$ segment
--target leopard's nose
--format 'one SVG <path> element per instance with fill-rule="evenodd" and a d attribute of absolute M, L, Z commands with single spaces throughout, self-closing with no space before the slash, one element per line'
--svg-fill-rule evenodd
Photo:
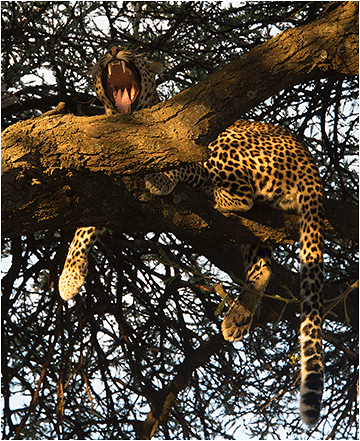
<path fill-rule="evenodd" d="M 113 57 L 117 57 L 116 56 L 120 49 L 117 47 L 113 46 L 110 50 L 110 53 Z"/>

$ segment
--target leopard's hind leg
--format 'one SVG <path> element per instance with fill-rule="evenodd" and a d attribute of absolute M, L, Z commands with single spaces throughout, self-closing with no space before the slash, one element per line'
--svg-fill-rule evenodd
<path fill-rule="evenodd" d="M 243 289 L 241 294 L 234 301 L 227 312 L 222 323 L 222 332 L 225 339 L 229 341 L 237 341 L 247 334 L 251 326 L 255 310 L 263 292 L 264 292 L 271 276 L 271 257 L 272 251 L 271 247 L 264 245 L 242 245 L 242 251 L 246 272 L 247 273 L 246 284 Z"/>

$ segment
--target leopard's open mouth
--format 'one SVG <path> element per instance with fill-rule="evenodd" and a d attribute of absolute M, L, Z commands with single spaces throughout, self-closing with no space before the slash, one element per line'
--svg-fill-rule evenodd
<path fill-rule="evenodd" d="M 115 60 L 108 63 L 106 67 L 106 72 L 104 76 L 105 90 L 108 97 L 120 113 L 123 114 L 128 113 L 134 110 L 131 106 L 135 102 L 140 90 L 140 87 L 137 73 L 133 71 L 125 61 L 121 60 Z"/>

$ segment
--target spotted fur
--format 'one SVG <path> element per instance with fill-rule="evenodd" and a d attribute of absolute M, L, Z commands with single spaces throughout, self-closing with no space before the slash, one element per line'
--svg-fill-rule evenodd
<path fill-rule="evenodd" d="M 105 113 L 109 115 L 115 115 L 119 113 L 130 113 L 153 106 L 159 102 L 159 98 L 156 90 L 155 75 L 161 73 L 162 67 L 162 63 L 149 61 L 141 54 L 136 54 L 124 48 L 112 47 L 105 55 L 101 57 L 92 70 L 93 82 L 94 88 L 97 95 L 103 104 L 105 109 Z M 110 65 L 115 66 L 121 66 L 122 70 L 126 71 L 125 85 L 129 90 L 132 84 L 136 82 L 139 90 L 137 96 L 128 112 L 120 112 L 105 86 Z"/>
<path fill-rule="evenodd" d="M 323 381 L 323 371 L 321 329 L 322 325 L 323 247 L 323 195 L 320 177 L 315 163 L 308 150 L 288 130 L 268 124 L 244 121 L 237 121 L 209 145 L 210 157 L 205 163 L 195 163 L 164 173 L 148 175 L 146 179 L 146 188 L 156 195 L 170 194 L 180 180 L 204 191 L 217 208 L 230 211 L 248 211 L 255 202 L 266 203 L 283 210 L 296 209 L 300 215 L 301 309 L 300 343 L 301 355 L 301 400 L 300 411 L 303 421 L 312 427 L 319 419 Z M 132 112 L 158 103 L 153 72 L 159 73 L 160 66 L 151 64 L 145 58 L 120 48 L 112 48 L 94 68 L 94 81 L 95 89 L 108 115 L 122 113 L 124 108 Z M 88 251 L 104 229 L 90 227 L 78 229 L 71 245 L 59 283 L 60 296 L 67 301 L 78 293 L 85 280 Z M 246 282 L 247 289 L 261 294 L 265 289 L 271 275 L 271 249 L 264 245 L 243 245 L 243 254 L 247 276 Z M 241 294 L 233 303 L 225 315 L 222 325 L 223 337 L 230 341 L 237 341 L 247 333 L 251 325 L 253 311 L 244 308 Z M 112 98 L 103 83 L 110 61 L 125 61 L 125 82 L 129 92 L 125 93 L 114 90 Z M 119 104 L 124 95 L 124 101 Z"/>
<path fill-rule="evenodd" d="M 149 107 L 158 103 L 159 99 L 156 90 L 155 75 L 160 73 L 162 68 L 161 63 L 148 61 L 143 55 L 133 53 L 126 49 L 113 46 L 98 62 L 92 69 L 93 82 L 96 93 L 103 104 L 107 115 L 113 115 L 121 113 L 129 113 Z M 59 294 L 65 300 L 69 300 L 76 295 L 84 284 L 87 271 L 89 251 L 100 235 L 104 232 L 106 228 L 86 227 L 77 229 L 69 250 L 59 281 Z"/>
<path fill-rule="evenodd" d="M 257 122 L 237 121 L 209 145 L 210 157 L 204 164 L 197 163 L 159 174 L 154 174 L 146 176 L 146 187 L 155 195 L 169 194 L 180 180 L 201 189 L 214 201 L 216 207 L 230 211 L 248 211 L 256 202 L 269 204 L 273 207 L 284 210 L 295 209 L 300 215 L 301 310 L 300 344 L 301 352 L 301 399 L 300 410 L 303 421 L 310 426 L 314 425 L 319 418 L 323 383 L 323 368 L 321 330 L 322 324 L 323 248 L 323 192 L 320 177 L 314 160 L 305 146 L 286 129 L 272 125 Z M 261 294 L 265 289 L 271 274 L 270 263 L 271 249 L 265 246 L 244 246 L 244 259 L 247 272 L 247 290 L 254 290 Z M 245 308 L 240 295 L 233 303 L 226 314 L 222 324 L 223 337 L 230 341 L 237 341 L 247 333 L 251 325 L 252 312 Z"/>

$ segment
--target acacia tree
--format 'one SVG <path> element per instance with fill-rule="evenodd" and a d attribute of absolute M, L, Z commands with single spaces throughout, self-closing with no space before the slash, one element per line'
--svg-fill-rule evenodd
<path fill-rule="evenodd" d="M 184 186 L 168 197 L 154 198 L 145 192 L 142 174 L 206 158 L 206 144 L 239 117 L 281 124 L 290 128 L 308 144 L 319 165 L 327 197 L 325 362 L 326 376 L 323 417 L 311 436 L 358 438 L 356 416 L 357 342 L 356 247 L 357 179 L 353 165 L 356 148 L 356 116 L 357 3 L 247 2 L 236 7 L 209 2 L 24 2 L 3 2 L 3 84 L 7 86 L 3 114 L 3 157 L 2 176 L 4 277 L 3 282 L 3 438 L 142 438 L 231 438 L 234 432 L 254 436 L 304 433 L 296 410 L 299 369 L 297 362 L 298 296 L 296 216 L 258 207 L 241 216 L 216 212 L 201 195 Z M 88 82 L 87 71 L 105 49 L 115 44 L 141 48 L 153 59 L 163 61 L 164 73 L 158 82 L 164 100 L 184 89 L 170 100 L 150 110 L 120 117 L 90 116 L 100 111 Z M 216 311 L 225 292 L 235 297 L 241 288 L 242 268 L 238 244 L 261 240 L 278 245 L 273 278 L 254 321 L 250 335 L 234 345 L 224 342 L 220 330 L 222 314 Z M 109 227 L 90 255 L 89 272 L 83 292 L 66 305 L 58 296 L 57 282 L 74 229 L 84 224 Z M 54 73 L 54 83 L 42 77 L 44 68 Z M 41 76 L 40 84 L 32 85 L 28 74 Z M 66 104 L 50 110 L 62 100 Z M 29 120 L 43 111 L 45 115 Z M 281 30 L 287 31 L 273 38 Z"/>

